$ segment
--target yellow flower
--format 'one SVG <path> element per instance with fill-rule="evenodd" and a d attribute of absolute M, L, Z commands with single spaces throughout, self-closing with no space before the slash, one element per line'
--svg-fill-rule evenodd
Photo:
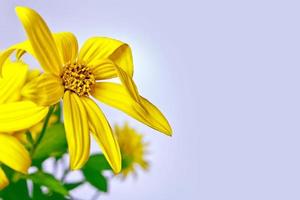
<path fill-rule="evenodd" d="M 0 58 L 0 66 L 15 51 L 19 57 L 26 51 L 36 58 L 45 72 L 38 81 L 32 83 L 31 87 L 28 87 L 27 97 L 35 98 L 35 102 L 41 105 L 53 105 L 63 98 L 63 112 L 70 157 L 71 169 L 78 169 L 82 167 L 88 159 L 90 146 L 90 141 L 89 132 L 93 133 L 96 140 L 102 148 L 103 153 L 115 172 L 121 171 L 121 157 L 118 144 L 114 137 L 110 126 L 105 116 L 97 105 L 90 97 L 91 96 L 126 113 L 136 119 L 153 128 L 166 134 L 171 135 L 171 127 L 163 115 L 156 107 L 143 97 L 139 95 L 133 79 L 133 65 L 131 51 L 128 45 L 117 40 L 104 37 L 94 37 L 87 40 L 78 53 L 78 45 L 76 37 L 72 33 L 66 32 L 56 34 L 52 34 L 47 25 L 40 15 L 33 10 L 23 7 L 17 7 L 16 12 L 26 31 L 29 40 L 15 45 L 3 52 Z M 103 80 L 111 79 L 119 77 L 121 84 L 109 82 L 103 82 Z"/>
<path fill-rule="evenodd" d="M 1 109 L 8 105 L 16 105 L 19 103 L 12 103 L 18 101 L 23 98 L 21 93 L 22 89 L 27 82 L 39 75 L 34 71 L 29 71 L 28 66 L 21 62 L 11 62 L 8 60 L 3 67 L 3 76 L 0 80 L 0 104 Z M 27 173 L 28 168 L 31 166 L 31 161 L 30 156 L 26 149 L 20 142 L 17 138 L 14 137 L 13 132 L 7 133 L 3 133 L 2 130 L 9 131 L 2 125 L 0 125 L 0 164 L 4 164 L 8 166 L 13 169 L 22 173 Z M 0 165 L 0 190 L 7 186 L 9 182 L 4 172 Z M 42 120 L 44 115 L 40 115 L 36 120 L 30 121 L 36 123 Z M 28 105 L 36 105 L 33 103 L 28 101 Z M 7 117 L 9 118 L 9 116 L 0 115 L 0 118 Z M 45 115 L 47 113 L 47 107 L 44 110 Z M 15 126 L 18 127 L 17 123 Z"/>
<path fill-rule="evenodd" d="M 28 67 L 26 64 L 19 62 L 12 62 L 6 59 L 2 72 L 2 77 L 0 80 L 0 132 L 10 132 L 22 130 L 27 129 L 31 127 L 41 121 L 46 115 L 48 111 L 48 108 L 43 106 L 39 106 L 31 101 L 30 99 L 23 96 L 22 94 L 22 90 L 26 85 L 28 81 L 35 78 L 39 74 L 34 70 L 29 72 Z"/>
<path fill-rule="evenodd" d="M 124 127 L 115 126 L 115 133 L 117 137 L 117 140 L 119 144 L 123 160 L 123 165 L 121 173 L 122 177 L 125 178 L 131 173 L 135 174 L 136 172 L 136 165 L 139 165 L 142 169 L 147 170 L 149 166 L 148 160 L 147 162 L 144 157 L 146 153 L 146 147 L 149 145 L 143 141 L 143 135 L 142 135 L 138 133 L 133 129 L 128 126 L 126 123 Z"/>
<path fill-rule="evenodd" d="M 3 76 L 0 80 L 0 107 L 5 107 L 8 105 L 14 106 L 13 102 L 19 102 L 16 104 L 20 104 L 19 100 L 20 101 L 29 101 L 33 99 L 27 97 L 27 93 L 28 93 L 27 89 L 32 83 L 39 79 L 40 71 L 36 69 L 34 70 L 29 70 L 28 66 L 24 63 L 20 61 L 14 62 L 8 60 L 3 67 Z M 44 118 L 49 108 L 45 107 L 41 110 L 42 112 L 37 119 L 33 121 L 24 127 L 18 128 L 14 127 L 8 130 L 7 130 L 5 126 L 0 126 L 0 131 L 8 131 L 19 139 L 21 142 L 26 143 L 26 137 L 25 133 L 27 128 L 29 130 L 33 137 L 35 139 L 42 129 L 43 123 L 42 119 Z M 56 116 L 52 115 L 50 119 L 49 123 L 53 122 L 57 120 Z M 19 123 L 16 120 L 15 123 Z M 30 103 L 33 104 L 33 102 Z"/>

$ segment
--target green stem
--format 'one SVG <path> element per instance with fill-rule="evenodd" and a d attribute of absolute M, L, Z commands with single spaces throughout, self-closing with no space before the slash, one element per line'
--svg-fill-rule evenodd
<path fill-rule="evenodd" d="M 70 169 L 68 168 L 66 169 L 65 169 L 62 176 L 61 181 L 62 182 L 64 183 L 67 176 L 70 171 Z"/>
<path fill-rule="evenodd" d="M 27 130 L 26 133 L 26 137 L 28 142 L 30 143 L 32 149 L 33 143 L 34 145 L 34 140 L 32 136 L 30 131 Z"/>
<path fill-rule="evenodd" d="M 54 110 L 55 106 L 50 106 L 50 107 L 45 119 L 42 130 L 33 146 L 31 150 L 31 155 L 33 155 L 37 147 L 41 141 L 45 134 L 50 118 Z"/>
<path fill-rule="evenodd" d="M 61 163 L 63 170 L 64 168 L 63 174 L 60 180 L 61 180 L 62 183 L 64 183 L 66 178 L 70 171 L 70 168 L 67 166 L 66 165 L 64 157 L 62 157 L 61 159 Z"/>

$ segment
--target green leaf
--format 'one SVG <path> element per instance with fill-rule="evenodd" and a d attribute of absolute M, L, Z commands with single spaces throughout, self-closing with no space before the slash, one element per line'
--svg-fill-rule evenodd
<path fill-rule="evenodd" d="M 84 167 L 86 168 L 90 168 L 96 171 L 99 171 L 100 172 L 104 170 L 111 170 L 111 168 L 109 164 L 103 154 L 95 154 L 91 156 L 90 157 L 88 161 Z"/>
<path fill-rule="evenodd" d="M 7 187 L 2 190 L 0 190 L 0 200 L 2 196 L 4 200 L 8 199 L 9 200 L 19 200 L 21 196 L 23 198 L 21 199 L 27 200 L 31 199 L 30 198 L 27 186 L 27 182 L 22 178 L 26 175 L 24 175 L 18 172 L 16 172 L 12 169 L 7 166 L 3 165 L 1 165 L 1 167 L 4 171 L 6 175 L 10 182 L 10 183 Z"/>
<path fill-rule="evenodd" d="M 2 196 L 4 200 L 21 200 L 19 199 L 26 200 L 30 200 L 29 193 L 28 195 L 28 190 L 26 180 L 21 179 L 16 182 L 11 182 L 5 189 L 0 191 L 0 200 Z"/>
<path fill-rule="evenodd" d="M 84 181 L 80 181 L 80 182 L 69 183 L 65 183 L 64 185 L 67 190 L 70 191 L 78 187 L 84 183 Z"/>
<path fill-rule="evenodd" d="M 33 194 L 32 195 L 34 200 L 42 199 L 44 196 L 44 195 L 41 189 L 41 186 L 36 184 L 33 184 Z"/>
<path fill-rule="evenodd" d="M 37 199 L 40 200 L 70 200 L 70 198 L 66 197 L 65 197 L 57 193 L 51 193 L 53 194 L 48 194 L 48 196 L 46 196 L 42 199 Z"/>
<path fill-rule="evenodd" d="M 34 184 L 42 186 L 46 186 L 48 189 L 52 191 L 60 194 L 65 196 L 68 195 L 68 191 L 67 190 L 60 181 L 55 178 L 55 177 L 50 174 L 42 172 L 43 171 L 39 171 L 35 173 L 29 175 L 28 178 L 32 180 Z"/>
<path fill-rule="evenodd" d="M 82 171 L 85 177 L 85 178 L 88 182 L 99 190 L 105 192 L 107 192 L 108 186 L 108 184 L 105 176 L 102 175 L 103 170 L 111 170 L 111 168 L 109 164 L 106 160 L 103 154 L 97 154 L 90 156 L 90 157 L 85 166 L 83 167 Z"/>
<path fill-rule="evenodd" d="M 54 125 L 49 127 L 46 132 L 41 142 L 37 147 L 33 156 L 33 160 L 43 161 L 44 160 L 51 156 L 58 157 L 63 154 L 67 151 L 67 145 L 64 126 L 62 123 L 58 123 Z"/>
<path fill-rule="evenodd" d="M 106 192 L 107 192 L 107 181 L 105 177 L 98 171 L 92 170 L 94 169 L 87 168 L 83 168 L 82 170 L 85 177 L 88 182 L 96 188 L 101 191 Z"/>

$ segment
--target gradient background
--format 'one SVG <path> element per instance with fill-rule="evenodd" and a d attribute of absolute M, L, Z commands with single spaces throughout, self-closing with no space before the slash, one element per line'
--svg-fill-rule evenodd
<path fill-rule="evenodd" d="M 117 38 L 130 44 L 133 50 L 135 65 L 135 80 L 141 93 L 159 107 L 166 115 L 174 129 L 174 136 L 169 138 L 129 118 L 120 112 L 102 105 L 111 122 L 122 122 L 126 119 L 141 132 L 146 134 L 146 140 L 151 143 L 149 159 L 153 162 L 149 173 L 141 173 L 137 180 L 131 178 L 125 182 L 116 179 L 112 181 L 109 195 L 103 195 L 99 199 L 167 200 L 172 199 L 235 200 L 300 199 L 300 140 L 300 102 L 299 87 L 300 59 L 299 1 L 256 0 L 246 1 L 220 0 L 202 1 L 198 0 L 174 1 L 169 0 L 133 1 L 127 0 L 63 1 L 57 0 L 41 1 L 1 0 L 0 5 L 0 47 L 4 48 L 25 38 L 23 30 L 14 13 L 14 6 L 19 5 L 27 5 L 41 13 L 53 31 L 70 31 L 76 33 L 81 44 L 90 36 L 102 35 Z M 73 193 L 81 199 L 88 199 L 95 193 L 88 185 Z M 98 147 L 93 143 L 92 150 L 98 152 Z"/>

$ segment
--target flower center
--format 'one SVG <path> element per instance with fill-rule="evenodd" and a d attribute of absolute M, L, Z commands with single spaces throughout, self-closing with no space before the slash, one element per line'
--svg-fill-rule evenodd
<path fill-rule="evenodd" d="M 94 84 L 95 84 L 95 78 L 90 68 L 83 64 L 75 63 L 69 63 L 64 66 L 62 75 L 61 76 L 65 90 L 70 90 L 76 93 L 80 96 L 86 96 L 90 95 L 91 92 Z"/>

